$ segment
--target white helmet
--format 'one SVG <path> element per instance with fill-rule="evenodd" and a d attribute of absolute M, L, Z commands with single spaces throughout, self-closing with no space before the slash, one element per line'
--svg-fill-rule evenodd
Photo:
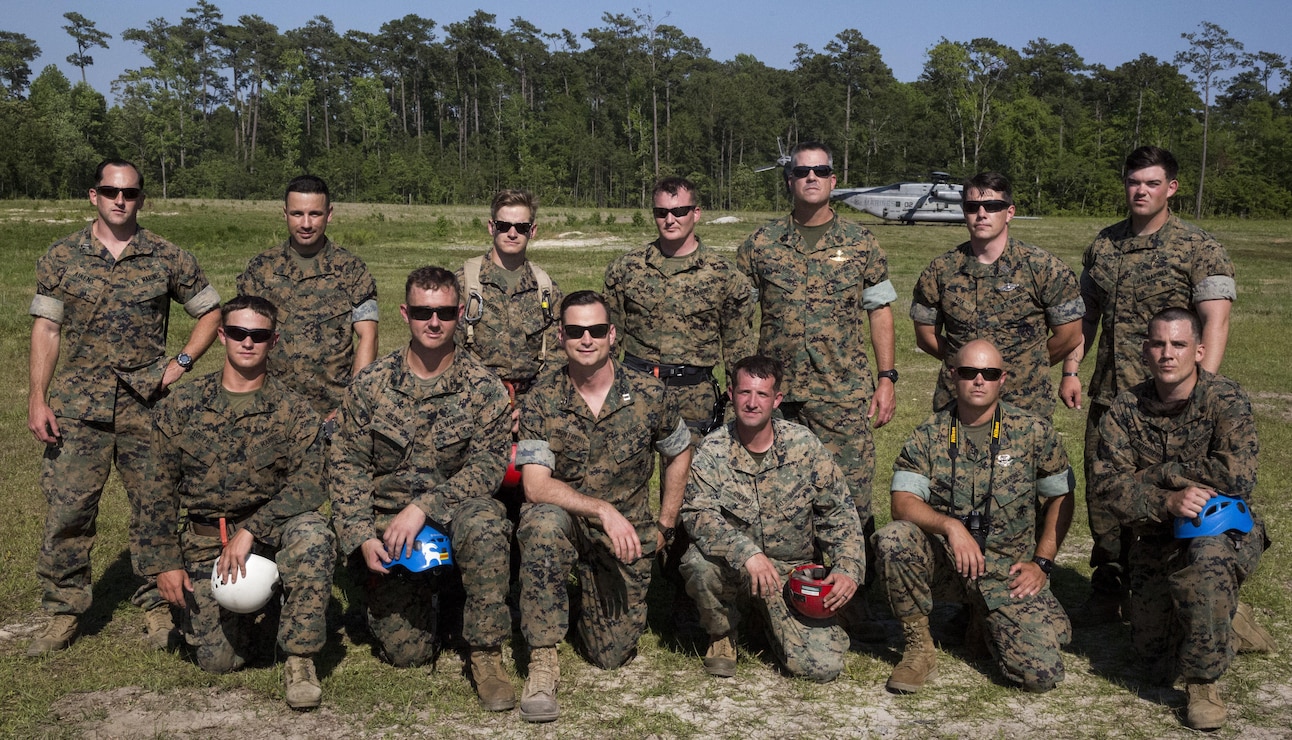
<path fill-rule="evenodd" d="M 245 562 L 245 575 L 239 575 L 236 581 L 222 582 L 219 575 L 219 559 L 213 567 L 211 582 L 213 596 L 220 606 L 235 613 L 248 614 L 258 611 L 268 603 L 280 574 L 275 561 L 250 553 Z"/>

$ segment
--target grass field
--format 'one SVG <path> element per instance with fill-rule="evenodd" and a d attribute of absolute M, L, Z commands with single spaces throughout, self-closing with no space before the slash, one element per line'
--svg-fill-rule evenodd
<path fill-rule="evenodd" d="M 70 649 L 38 661 L 22 657 L 29 637 L 43 622 L 33 569 L 46 507 L 37 485 L 40 449 L 26 428 L 27 361 L 34 262 L 51 242 L 83 226 L 92 211 L 85 202 L 0 202 L 0 358 L 14 381 L 0 390 L 0 489 L 5 513 L 0 526 L 0 737 L 183 737 L 251 731 L 266 737 L 382 735 L 643 737 L 958 737 L 962 736 L 1143 737 L 1185 736 L 1177 716 L 1184 692 L 1142 684 L 1125 624 L 1079 631 L 1065 656 L 1068 679 L 1047 696 L 1031 696 L 1003 687 L 988 661 L 969 661 L 950 643 L 940 657 L 939 677 L 919 696 L 894 697 L 882 685 L 898 655 L 896 626 L 889 646 L 850 654 L 845 676 L 825 687 L 781 677 L 761 652 L 743 652 L 736 680 L 710 680 L 698 662 L 695 637 L 674 628 L 666 586 L 652 596 L 650 625 L 638 659 L 620 672 L 598 672 L 562 646 L 561 720 L 551 726 L 526 727 L 515 714 L 490 715 L 479 710 L 456 655 L 445 654 L 434 669 L 396 670 L 376 660 L 368 644 L 350 639 L 342 617 L 349 603 L 343 582 L 336 589 L 335 634 L 320 662 L 325 707 L 308 715 L 293 714 L 282 703 L 281 666 L 268 660 L 229 676 L 208 676 L 178 655 L 146 652 L 141 641 L 142 615 L 128 603 L 134 585 L 128 564 L 125 496 L 115 475 L 102 502 L 94 557 L 95 605 L 85 619 L 84 634 Z M 1286 492 L 1292 465 L 1292 356 L 1282 343 L 1292 326 L 1292 222 L 1221 221 L 1203 224 L 1227 246 L 1237 266 L 1239 291 L 1223 372 L 1243 383 L 1255 405 L 1262 449 L 1257 503 L 1275 544 L 1243 591 L 1285 656 L 1290 652 L 1292 503 Z M 484 208 L 435 208 L 339 204 L 329 236 L 365 259 L 379 283 L 382 352 L 401 346 L 408 336 L 397 312 L 405 277 L 415 267 L 435 263 L 452 269 L 487 246 Z M 963 227 L 875 225 L 866 217 L 886 251 L 897 291 L 898 414 L 877 436 L 876 493 L 888 490 L 891 463 L 909 431 L 928 414 L 937 362 L 917 352 L 907 312 L 914 279 L 931 258 L 964 239 Z M 221 295 L 232 296 L 235 278 L 250 257 L 286 237 L 277 202 L 150 202 L 140 223 L 194 252 Z M 654 238 L 646 212 L 543 209 L 531 253 L 565 289 L 599 288 L 605 264 L 616 254 Z M 1241 656 L 1223 681 L 1231 721 L 1219 736 L 1284 737 L 1292 725 L 1292 666 L 1277 656 Z M 1047 219 L 1014 222 L 1013 235 L 1051 250 L 1075 267 L 1083 248 L 1109 219 Z M 1057 595 L 1070 608 L 1085 598 L 1089 539 L 1080 495 L 1077 516 L 1052 581 Z M 700 227 L 706 243 L 729 256 L 754 227 L 777 213 L 705 213 L 704 220 L 732 214 L 743 222 Z M 1054 419 L 1080 474 L 1084 413 L 1060 407 Z M 175 308 L 170 351 L 177 351 L 193 322 Z M 219 369 L 218 345 L 199 362 L 199 374 Z M 878 494 L 875 514 L 888 521 L 887 496 Z"/>

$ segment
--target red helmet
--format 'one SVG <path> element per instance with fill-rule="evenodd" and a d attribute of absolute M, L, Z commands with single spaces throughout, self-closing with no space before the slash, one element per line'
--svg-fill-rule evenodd
<path fill-rule="evenodd" d="M 510 461 L 503 479 L 503 487 L 510 488 L 515 488 L 521 486 L 521 474 L 515 465 L 515 459 L 517 451 L 517 443 L 512 444 L 510 456 Z"/>
<path fill-rule="evenodd" d="M 786 585 L 786 597 L 791 606 L 801 614 L 811 619 L 826 619 L 833 617 L 835 613 L 825 607 L 824 600 L 834 585 L 823 580 L 828 574 L 828 569 L 819 564 L 806 564 L 797 567 L 792 571 Z"/>

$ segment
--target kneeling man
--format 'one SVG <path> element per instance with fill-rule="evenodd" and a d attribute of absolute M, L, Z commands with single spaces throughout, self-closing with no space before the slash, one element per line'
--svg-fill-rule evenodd
<path fill-rule="evenodd" d="M 841 472 L 830 453 L 806 427 L 771 416 L 782 400 L 783 367 L 779 361 L 759 355 L 736 361 L 729 387 L 736 418 L 705 438 L 695 454 L 682 511 L 682 521 L 693 541 L 682 560 L 681 569 L 711 643 L 703 664 L 711 675 L 730 677 L 736 669 L 736 631 L 743 606 L 751 602 L 764 623 L 777 658 L 789 673 L 820 682 L 832 681 L 842 670 L 850 639 L 836 618 L 807 619 L 789 606 L 782 587 L 795 567 L 813 562 L 818 551 L 827 556 L 832 566 L 823 605 L 832 614 L 850 601 L 865 570 L 864 547 L 860 522 Z"/>
<path fill-rule="evenodd" d="M 1029 691 L 1045 692 L 1065 677 L 1059 648 L 1071 639 L 1070 620 L 1048 587 L 1048 576 L 1072 518 L 1074 477 L 1059 436 L 1048 421 L 1027 414 L 999 399 L 1006 375 L 1000 353 L 988 341 L 978 340 L 965 344 L 951 368 L 957 400 L 915 429 L 894 465 L 892 485 L 892 522 L 874 535 L 880 577 L 887 590 L 893 613 L 902 621 L 905 638 L 904 656 L 886 683 L 890 692 L 915 692 L 936 673 L 936 655 L 927 620 L 935 598 L 968 603 L 985 614 L 990 647 L 1005 678 Z"/>

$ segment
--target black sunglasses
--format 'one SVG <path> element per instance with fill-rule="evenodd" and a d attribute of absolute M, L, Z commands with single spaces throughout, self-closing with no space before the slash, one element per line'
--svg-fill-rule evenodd
<path fill-rule="evenodd" d="M 501 234 L 505 234 L 514 228 L 520 236 L 528 236 L 531 232 L 533 226 L 532 222 L 510 222 L 498 220 L 494 220 L 493 223 L 497 232 Z"/>
<path fill-rule="evenodd" d="M 993 382 L 999 380 L 1003 374 L 1003 370 L 999 368 L 981 368 L 969 366 L 961 366 L 956 368 L 956 372 L 959 378 L 965 380 L 974 380 L 980 373 L 986 381 Z"/>
<path fill-rule="evenodd" d="M 654 207 L 652 210 L 655 219 L 664 219 L 670 214 L 677 218 L 681 218 L 692 212 L 696 207 L 696 205 L 687 205 L 670 208 L 660 207 Z"/>
<path fill-rule="evenodd" d="M 230 340 L 234 342 L 241 342 L 250 337 L 255 344 L 265 343 L 273 337 L 274 333 L 273 329 L 249 329 L 233 325 L 225 325 L 223 329 L 225 336 Z"/>
<path fill-rule="evenodd" d="M 566 340 L 578 340 L 582 338 L 585 332 L 591 334 L 592 338 L 597 339 L 602 339 L 608 334 L 610 327 L 610 323 L 603 323 L 587 326 L 572 324 L 565 324 L 563 328 Z"/>
<path fill-rule="evenodd" d="M 134 187 L 121 188 L 113 186 L 101 185 L 94 188 L 97 194 L 110 200 L 115 200 L 119 194 L 127 201 L 135 201 L 142 195 L 142 188 Z"/>
<path fill-rule="evenodd" d="M 1004 200 L 987 200 L 985 201 L 964 201 L 963 206 L 965 213 L 972 214 L 976 213 L 980 208 L 984 209 L 989 213 L 997 213 L 1005 210 L 1012 204 Z"/>
<path fill-rule="evenodd" d="M 831 165 L 817 165 L 815 166 L 795 166 L 790 171 L 791 175 L 797 179 L 802 179 L 807 177 L 809 172 L 813 173 L 819 178 L 826 178 L 833 174 L 833 169 Z"/>
<path fill-rule="evenodd" d="M 428 306 L 415 306 L 409 305 L 407 308 L 407 313 L 410 319 L 416 321 L 429 321 L 434 315 L 442 322 L 447 322 L 456 321 L 459 316 L 459 307 L 456 305 L 434 307 Z"/>

